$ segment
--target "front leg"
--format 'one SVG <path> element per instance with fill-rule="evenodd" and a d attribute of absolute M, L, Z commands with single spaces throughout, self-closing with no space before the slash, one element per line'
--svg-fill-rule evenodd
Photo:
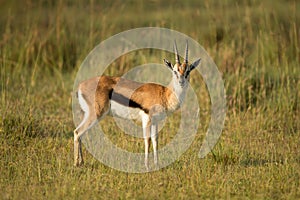
<path fill-rule="evenodd" d="M 151 128 L 150 124 L 150 120 L 148 115 L 144 115 L 142 118 L 143 134 L 145 145 L 145 158 L 144 163 L 147 170 L 147 171 L 149 170 L 149 166 L 148 159 L 149 155 L 150 139 L 150 128 Z"/>
<path fill-rule="evenodd" d="M 150 141 L 150 137 L 146 137 L 145 139 L 144 137 L 145 147 L 145 158 L 144 163 L 147 170 L 148 172 L 149 168 L 149 164 L 148 160 L 149 154 Z"/>
<path fill-rule="evenodd" d="M 156 123 L 152 125 L 151 128 L 151 139 L 153 148 L 154 156 L 154 163 L 157 168 L 158 166 L 158 155 L 157 151 L 158 147 L 158 127 L 157 123 Z"/>

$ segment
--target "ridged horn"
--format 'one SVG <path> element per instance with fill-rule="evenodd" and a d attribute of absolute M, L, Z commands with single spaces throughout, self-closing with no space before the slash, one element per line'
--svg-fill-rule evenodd
<path fill-rule="evenodd" d="M 185 55 L 185 59 L 184 62 L 187 63 L 188 63 L 188 41 L 186 41 Z"/>
<path fill-rule="evenodd" d="M 180 59 L 179 58 L 178 51 L 176 43 L 176 41 L 174 41 L 174 45 L 175 57 L 176 63 L 180 64 Z"/>

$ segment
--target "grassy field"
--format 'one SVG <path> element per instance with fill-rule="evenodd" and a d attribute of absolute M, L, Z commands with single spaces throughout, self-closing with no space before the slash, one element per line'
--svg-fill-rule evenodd
<path fill-rule="evenodd" d="M 297 0 L 283 1 L 232 0 L 220 1 L 154 1 L 51 1 L 47 0 L 29 1 L 1 1 L 0 3 L 0 102 L 0 199 L 167 199 L 296 199 L 300 199 L 300 13 L 300 4 Z M 145 26 L 156 26 L 174 29 L 188 35 L 198 41 L 209 53 L 219 68 L 225 83 L 228 110 L 222 135 L 213 152 L 203 159 L 198 159 L 198 152 L 207 129 L 210 115 L 210 101 L 203 79 L 196 74 L 192 74 L 191 84 L 197 93 L 201 110 L 201 120 L 196 138 L 191 147 L 173 164 L 159 171 L 142 174 L 130 174 L 113 170 L 93 158 L 84 148 L 85 165 L 79 168 L 73 168 L 73 133 L 74 125 L 72 120 L 71 99 L 73 83 L 77 72 L 86 55 L 100 42 L 117 33 L 133 28 Z M 159 51 L 138 51 L 119 57 L 105 73 L 109 75 L 121 75 L 135 66 L 151 62 L 161 63 L 166 53 Z M 143 141 L 123 134 L 115 125 L 110 117 L 100 123 L 107 134 L 118 146 L 131 150 L 143 152 Z M 173 135 L 168 133 L 170 123 L 166 123 L 166 127 L 160 133 L 159 146 L 162 147 Z"/>

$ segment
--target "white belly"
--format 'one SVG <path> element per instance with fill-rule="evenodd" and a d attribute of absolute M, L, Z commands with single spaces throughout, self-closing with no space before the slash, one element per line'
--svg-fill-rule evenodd
<path fill-rule="evenodd" d="M 141 120 L 141 118 L 144 113 L 144 111 L 138 108 L 133 108 L 125 106 L 114 101 L 110 101 L 111 105 L 111 109 L 110 107 L 111 112 L 110 114 L 114 116 L 115 116 L 126 119 L 137 119 Z"/>

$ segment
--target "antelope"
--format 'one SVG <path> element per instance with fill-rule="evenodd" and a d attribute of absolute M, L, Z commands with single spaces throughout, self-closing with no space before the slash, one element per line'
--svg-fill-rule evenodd
<path fill-rule="evenodd" d="M 145 147 L 145 153 L 144 164 L 148 170 L 148 157 L 151 138 L 152 143 L 155 166 L 158 166 L 158 157 L 157 153 L 158 143 L 158 122 L 162 120 L 169 114 L 177 110 L 183 102 L 189 84 L 190 72 L 197 67 L 201 59 L 197 60 L 191 64 L 188 63 L 188 43 L 186 43 L 184 62 L 180 62 L 176 41 L 174 43 L 175 61 L 174 65 L 167 60 L 163 59 L 164 63 L 172 72 L 172 79 L 170 83 L 167 87 L 154 83 L 141 83 L 119 77 L 103 76 L 95 77 L 84 81 L 78 85 L 77 95 L 80 107 L 84 114 L 81 122 L 74 131 L 74 167 L 83 164 L 81 144 L 81 136 L 97 122 L 103 118 L 108 114 L 127 119 L 136 119 L 142 121 L 143 135 Z"/>

